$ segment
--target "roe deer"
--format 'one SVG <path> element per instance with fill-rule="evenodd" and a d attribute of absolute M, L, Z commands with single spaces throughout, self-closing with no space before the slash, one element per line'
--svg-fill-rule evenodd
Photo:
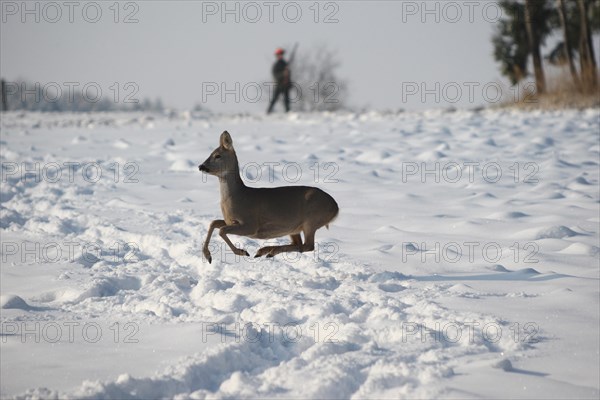
<path fill-rule="evenodd" d="M 283 252 L 305 252 L 314 250 L 315 232 L 320 228 L 327 225 L 335 219 L 339 211 L 337 203 L 330 195 L 315 187 L 299 186 L 268 188 L 257 188 L 247 187 L 240 177 L 238 161 L 230 134 L 225 130 L 220 137 L 220 146 L 213 151 L 206 161 L 199 166 L 199 170 L 218 177 L 220 183 L 222 219 L 212 221 L 203 246 L 203 254 L 210 263 L 212 259 L 208 245 L 214 229 L 219 229 L 219 234 L 235 254 L 249 256 L 246 251 L 235 247 L 227 235 L 231 234 L 260 239 L 270 239 L 290 235 L 292 243 L 288 245 L 268 246 L 259 249 L 255 257 L 265 256 L 272 257 Z M 302 242 L 301 231 L 304 235 L 304 243 Z"/>

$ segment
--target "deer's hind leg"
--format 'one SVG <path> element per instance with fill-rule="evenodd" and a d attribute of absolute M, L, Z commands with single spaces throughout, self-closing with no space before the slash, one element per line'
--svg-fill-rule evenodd
<path fill-rule="evenodd" d="M 301 252 L 302 246 L 302 239 L 300 234 L 292 234 L 290 236 L 292 243 L 288 245 L 274 246 L 266 246 L 259 249 L 254 257 L 260 257 L 265 255 L 269 258 L 273 257 L 273 256 L 282 252 Z"/>
<path fill-rule="evenodd" d="M 298 233 L 299 234 L 294 234 L 290 235 L 291 240 L 293 245 L 301 246 L 302 244 L 302 238 L 300 234 Z"/>
<path fill-rule="evenodd" d="M 288 245 L 274 246 L 266 246 L 258 250 L 255 257 L 260 257 L 266 255 L 267 258 L 271 258 L 278 254 L 286 252 L 301 252 L 310 251 L 314 250 L 314 239 L 315 231 L 308 232 L 310 233 L 305 232 L 305 244 L 302 243 L 302 239 L 300 234 L 296 234 L 290 235 L 292 243 Z"/>

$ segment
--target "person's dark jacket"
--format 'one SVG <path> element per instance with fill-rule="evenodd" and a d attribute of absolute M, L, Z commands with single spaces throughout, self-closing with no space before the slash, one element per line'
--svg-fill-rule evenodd
<path fill-rule="evenodd" d="M 285 86 L 289 85 L 290 79 L 289 69 L 286 77 L 285 71 L 288 67 L 288 63 L 282 59 L 278 59 L 273 66 L 272 71 L 273 76 L 278 86 Z"/>

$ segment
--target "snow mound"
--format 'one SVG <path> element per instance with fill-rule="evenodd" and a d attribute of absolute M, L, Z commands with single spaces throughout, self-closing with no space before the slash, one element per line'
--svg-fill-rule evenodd
<path fill-rule="evenodd" d="M 600 253 L 600 248 L 596 246 L 590 245 L 583 243 L 578 242 L 571 244 L 562 250 L 558 252 L 562 254 L 581 255 L 585 255 L 596 256 Z"/>
<path fill-rule="evenodd" d="M 519 211 L 510 211 L 508 212 L 497 212 L 489 215 L 488 218 L 492 219 L 501 220 L 507 220 L 524 218 L 529 216 L 530 215 Z"/>
<path fill-rule="evenodd" d="M 420 161 L 434 161 L 442 159 L 446 157 L 446 154 L 440 151 L 434 150 L 430 151 L 426 151 L 421 153 L 416 156 L 416 159 Z"/>
<path fill-rule="evenodd" d="M 16 295 L 2 295 L 0 298 L 0 308 L 5 309 L 18 309 L 26 311 L 30 310 L 32 307 L 27 304 L 22 298 Z"/>
<path fill-rule="evenodd" d="M 561 239 L 568 238 L 576 236 L 580 234 L 567 227 L 563 225 L 553 225 L 555 226 L 550 226 L 538 228 L 533 228 L 524 230 L 514 235 L 515 238 L 531 239 L 535 240 L 546 239 Z"/>
<path fill-rule="evenodd" d="M 185 159 L 179 159 L 174 162 L 173 162 L 169 168 L 170 171 L 183 172 L 193 172 L 197 167 L 191 160 Z"/>
<path fill-rule="evenodd" d="M 226 387 L 233 384 L 229 381 L 236 372 L 243 374 L 249 372 L 256 374 L 278 364 L 292 356 L 294 347 L 287 347 L 277 341 L 269 342 L 265 339 L 256 343 L 244 342 L 240 345 L 228 346 L 222 345 L 206 353 L 192 355 L 180 364 L 150 378 L 135 378 L 127 374 L 121 375 L 113 382 L 86 381 L 74 394 L 76 398 L 137 398 L 141 399 L 160 398 L 172 398 L 184 394 L 192 394 L 191 398 L 203 398 L 215 392 L 226 382 Z M 247 333 L 253 337 L 268 337 L 268 333 L 252 331 Z"/>
<path fill-rule="evenodd" d="M 510 360 L 506 359 L 503 359 L 493 364 L 494 369 L 495 368 L 500 369 L 506 372 L 510 372 L 514 370 L 513 366 Z"/>
<path fill-rule="evenodd" d="M 113 143 L 113 146 L 118 149 L 128 149 L 131 145 L 131 143 L 130 142 L 126 140 L 121 138 Z"/>
<path fill-rule="evenodd" d="M 367 163 L 380 163 L 384 161 L 392 155 L 389 152 L 384 150 L 378 151 L 372 150 L 374 151 L 366 151 L 359 155 L 355 160 Z"/>

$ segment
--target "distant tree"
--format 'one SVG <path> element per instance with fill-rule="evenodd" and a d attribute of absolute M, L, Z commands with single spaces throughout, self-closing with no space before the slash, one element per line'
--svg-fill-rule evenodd
<path fill-rule="evenodd" d="M 143 103 L 133 104 L 134 107 L 128 104 L 118 104 L 112 101 L 106 96 L 102 98 L 93 98 L 87 97 L 80 91 L 76 90 L 71 94 L 67 93 L 66 89 L 60 89 L 56 90 L 54 87 L 45 87 L 41 84 L 19 79 L 13 82 L 5 82 L 4 87 L 4 95 L 6 99 L 3 105 L 7 110 L 20 110 L 50 112 L 70 112 L 125 111 L 136 110 L 145 111 L 162 112 L 164 109 L 161 99 L 157 98 L 154 104 L 150 99 L 145 99 Z"/>
<path fill-rule="evenodd" d="M 494 47 L 494 59 L 501 64 L 501 73 L 509 79 L 513 85 L 516 84 L 528 75 L 527 64 L 529 53 L 529 45 L 524 24 L 525 16 L 525 8 L 523 4 L 508 0 L 501 0 L 499 4 L 506 18 L 501 19 L 498 24 L 497 30 L 492 39 Z"/>
<path fill-rule="evenodd" d="M 530 54 L 532 55 L 534 71 L 536 83 L 536 89 L 538 94 L 544 93 L 546 89 L 546 85 L 541 52 L 541 46 L 544 44 L 545 38 L 552 30 L 552 26 L 551 22 L 554 11 L 549 5 L 548 0 L 525 0 L 525 25 L 528 39 Z"/>
<path fill-rule="evenodd" d="M 161 98 L 156 98 L 154 103 L 153 110 L 154 111 L 159 113 L 164 111 L 164 106 L 162 101 Z"/>
<path fill-rule="evenodd" d="M 597 85 L 597 74 L 598 72 L 591 38 L 592 34 L 600 31 L 600 0 L 586 0 L 582 1 L 576 0 L 556 0 L 564 4 L 558 6 L 559 20 L 560 24 L 556 23 L 553 27 L 563 29 L 563 41 L 559 42 L 551 51 L 547 58 L 552 64 L 559 65 L 565 65 L 568 61 L 572 76 L 574 68 L 576 74 L 575 58 L 579 58 L 579 80 L 583 81 L 583 85 L 578 86 L 582 89 L 594 89 Z M 570 50 L 572 54 L 572 66 L 568 58 L 568 54 Z"/>
<path fill-rule="evenodd" d="M 499 23 L 492 40 L 494 47 L 494 58 L 500 63 L 502 74 L 508 77 L 513 85 L 528 76 L 527 61 L 531 55 L 535 78 L 537 93 L 544 93 L 546 86 L 541 49 L 547 37 L 556 26 L 557 12 L 549 0 L 501 0 L 499 4 L 505 16 Z"/>
<path fill-rule="evenodd" d="M 595 89 L 597 86 L 597 69 L 591 35 L 592 37 L 590 22 L 590 9 L 593 1 L 579 0 L 577 2 L 579 11 L 580 21 L 579 54 L 580 57 L 581 71 L 584 82 L 588 83 Z"/>
<path fill-rule="evenodd" d="M 565 0 L 557 0 L 557 7 L 561 28 L 563 32 L 563 39 L 564 41 L 561 48 L 564 55 L 563 59 L 565 59 L 569 66 L 569 69 L 574 83 L 578 86 L 579 84 L 579 79 L 578 75 L 573 59 L 572 40 L 570 36 L 569 27 L 567 17 L 567 11 L 565 3 Z"/>
<path fill-rule="evenodd" d="M 293 85 L 296 89 L 296 96 L 290 95 L 295 101 L 292 105 L 292 110 L 307 111 L 335 111 L 346 107 L 347 91 L 347 82 L 338 76 L 338 69 L 341 64 L 336 52 L 323 45 L 307 50 L 299 49 L 290 68 Z"/>

